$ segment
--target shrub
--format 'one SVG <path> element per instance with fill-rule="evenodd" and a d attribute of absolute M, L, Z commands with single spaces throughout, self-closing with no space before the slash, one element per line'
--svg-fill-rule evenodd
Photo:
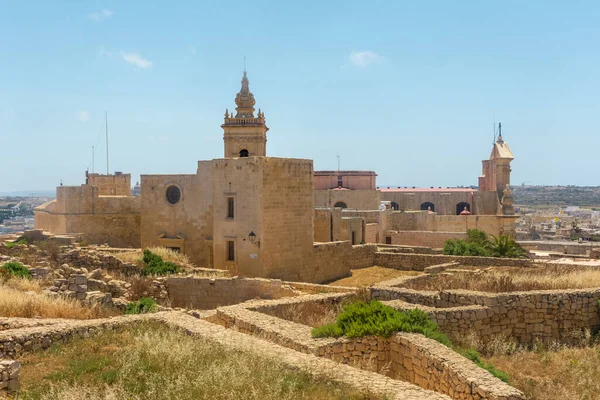
<path fill-rule="evenodd" d="M 338 337 L 344 335 L 348 337 L 357 337 L 373 335 L 388 337 L 393 333 L 399 331 L 405 332 L 420 333 L 441 343 L 450 346 L 450 341 L 444 333 L 440 331 L 436 323 L 430 320 L 428 315 L 421 310 L 415 309 L 403 312 L 398 311 L 377 301 L 359 301 L 346 305 L 338 317 L 335 324 L 329 324 L 318 328 L 314 328 L 312 332 L 313 337 L 322 337 L 327 336 Z"/>
<path fill-rule="evenodd" d="M 23 238 L 13 242 L 6 242 L 6 247 L 10 249 L 13 248 L 18 245 L 26 244 L 28 243 L 26 239 Z"/>
<path fill-rule="evenodd" d="M 329 324 L 312 329 L 312 336 L 316 338 L 323 337 L 339 337 L 344 335 L 348 337 L 357 337 L 373 335 L 387 337 L 396 331 L 422 334 L 426 337 L 437 341 L 446 346 L 456 350 L 448 336 L 441 331 L 436 323 L 429 318 L 428 314 L 418 308 L 407 311 L 398 311 L 377 301 L 372 300 L 367 302 L 359 301 L 346 305 L 334 324 Z M 492 364 L 488 364 L 483 361 L 476 350 L 472 349 L 457 350 L 462 355 L 504 382 L 508 382 L 509 378 L 508 374 L 495 368 Z"/>
<path fill-rule="evenodd" d="M 504 382 L 508 383 L 510 379 L 509 374 L 496 368 L 494 365 L 484 362 L 480 357 L 479 353 L 474 349 L 465 349 L 458 352 L 462 355 L 462 356 L 474 362 L 475 364 L 491 373 L 491 374 Z"/>
<path fill-rule="evenodd" d="M 521 258 L 526 257 L 527 253 L 515 240 L 508 235 L 501 235 L 498 237 L 491 235 L 491 241 L 485 232 L 475 229 L 467 230 L 467 240 L 456 239 L 446 241 L 443 248 L 443 254 L 447 255 L 466 256 L 478 256 L 516 258 Z"/>
<path fill-rule="evenodd" d="M 126 308 L 125 314 L 142 314 L 154 312 L 157 310 L 157 305 L 155 300 L 151 298 L 145 297 L 133 302 L 129 303 Z"/>
<path fill-rule="evenodd" d="M 17 262 L 10 262 L 3 265 L 2 268 L 6 270 L 10 276 L 14 277 L 23 278 L 30 278 L 31 276 L 29 269 L 22 264 Z"/>
<path fill-rule="evenodd" d="M 181 268 L 176 264 L 171 262 L 165 261 L 158 255 L 151 252 L 151 251 L 147 249 L 143 251 L 143 256 L 142 260 L 145 265 L 141 272 L 143 276 L 154 275 L 164 275 L 176 273 L 180 272 Z"/>

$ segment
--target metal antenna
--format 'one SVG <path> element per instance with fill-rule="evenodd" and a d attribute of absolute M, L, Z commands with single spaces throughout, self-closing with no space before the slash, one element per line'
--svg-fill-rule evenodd
<path fill-rule="evenodd" d="M 95 157 L 95 146 L 92 146 L 92 174 L 94 173 Z"/>
<path fill-rule="evenodd" d="M 246 58 L 244 55 L 244 72 L 246 72 Z"/>
<path fill-rule="evenodd" d="M 107 111 L 105 111 L 105 115 L 106 139 L 106 161 L 107 171 L 107 175 L 109 175 L 109 154 L 108 135 L 108 128 L 107 115 Z"/>
<path fill-rule="evenodd" d="M 337 165 L 338 163 L 337 168 L 339 172 L 340 170 L 340 155 L 338 154 L 336 155 L 337 159 Z"/>

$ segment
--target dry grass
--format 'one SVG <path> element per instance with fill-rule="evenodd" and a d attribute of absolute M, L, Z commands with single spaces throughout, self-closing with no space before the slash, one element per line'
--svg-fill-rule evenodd
<path fill-rule="evenodd" d="M 206 340 L 190 337 L 157 324 L 146 323 L 122 332 L 104 332 L 91 339 L 77 339 L 67 346 L 54 346 L 48 351 L 28 354 L 21 358 L 22 366 L 21 374 L 22 390 L 20 399 L 100 400 L 151 399 L 155 400 L 236 399 L 286 400 L 297 399 L 377 399 L 381 397 L 359 392 L 344 385 L 333 383 L 287 367 L 275 360 L 240 351 L 231 350 Z"/>
<path fill-rule="evenodd" d="M 511 385 L 521 390 L 532 400 L 581 399 L 591 400 L 600 398 L 600 345 L 590 347 L 578 348 L 566 348 L 550 351 L 540 348 L 536 351 L 521 351 L 509 356 L 496 356 L 485 359 L 511 375 Z"/>
<path fill-rule="evenodd" d="M 330 285 L 338 286 L 361 287 L 373 285 L 373 284 L 399 277 L 423 275 L 422 273 L 417 271 L 403 271 L 390 268 L 386 268 L 377 266 L 372 267 L 352 270 L 350 276 L 330 283 Z"/>
<path fill-rule="evenodd" d="M 409 281 L 402 287 L 418 290 L 430 290 L 437 291 L 459 289 L 497 293 L 504 292 L 539 290 L 552 290 L 586 288 L 600 288 L 600 268 L 593 268 L 577 266 L 546 266 L 548 267 L 491 269 L 472 273 L 464 272 L 434 275 L 429 279 L 421 279 L 413 282 Z"/>
<path fill-rule="evenodd" d="M 109 309 L 99 306 L 85 306 L 75 300 L 55 297 L 50 297 L 42 293 L 39 283 L 25 279 L 16 279 L 14 278 L 0 284 L 0 316 L 5 317 L 18 317 L 31 318 L 35 317 L 50 318 L 89 319 L 111 316 L 117 314 L 116 310 Z"/>
<path fill-rule="evenodd" d="M 187 255 L 164 247 L 151 247 L 147 249 L 159 256 L 165 261 L 173 262 L 185 269 L 193 267 L 193 265 Z M 143 253 L 141 249 L 135 251 L 118 253 L 112 254 L 117 258 L 124 262 L 128 262 L 142 266 L 142 257 Z"/>

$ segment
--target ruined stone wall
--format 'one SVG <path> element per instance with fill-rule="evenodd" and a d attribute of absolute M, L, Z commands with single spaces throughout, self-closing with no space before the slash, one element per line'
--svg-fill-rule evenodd
<path fill-rule="evenodd" d="M 474 334 L 487 341 L 498 335 L 514 338 L 521 345 L 530 345 L 537 340 L 546 341 L 556 340 L 563 343 L 574 344 L 581 340 L 585 330 L 595 333 L 600 327 L 600 311 L 597 302 L 600 298 L 600 289 L 587 290 L 535 291 L 497 294 L 465 291 L 429 292 L 398 288 L 374 287 L 372 291 L 372 297 L 387 302 L 396 308 L 406 308 L 406 304 L 394 303 L 393 300 L 414 304 L 430 314 L 431 318 L 438 323 L 443 331 L 454 337 Z"/>
<path fill-rule="evenodd" d="M 16 361 L 12 360 L 0 360 L 0 390 L 5 389 L 10 392 L 16 392 L 20 387 L 19 372 L 20 374 L 20 363 Z"/>
<path fill-rule="evenodd" d="M 172 306 L 199 309 L 212 309 L 221 306 L 235 304 L 255 298 L 270 299 L 277 299 L 283 297 L 295 296 L 299 293 L 284 285 L 281 281 L 256 278 L 205 278 L 183 277 L 172 277 L 167 279 L 167 288 Z"/>
<path fill-rule="evenodd" d="M 305 267 L 296 274 L 297 279 L 284 278 L 292 281 L 296 280 L 305 282 L 320 283 L 324 283 L 348 276 L 349 276 L 352 265 L 351 259 L 353 250 L 352 245 L 348 242 L 331 242 L 327 243 L 314 243 L 312 257 L 306 260 Z"/>
<path fill-rule="evenodd" d="M 359 245 L 352 246 L 352 251 L 349 260 L 351 263 L 351 269 L 355 269 L 371 267 L 375 265 L 377 246 L 373 244 L 365 244 Z"/>
<path fill-rule="evenodd" d="M 450 256 L 434 254 L 415 254 L 403 253 L 377 252 L 375 255 L 375 265 L 391 268 L 407 270 L 416 270 L 421 271 L 426 267 L 453 262 L 458 262 L 462 265 L 485 267 L 494 266 L 511 266 L 526 267 L 531 265 L 531 260 L 527 259 L 498 258 L 492 257 L 458 256 Z"/>

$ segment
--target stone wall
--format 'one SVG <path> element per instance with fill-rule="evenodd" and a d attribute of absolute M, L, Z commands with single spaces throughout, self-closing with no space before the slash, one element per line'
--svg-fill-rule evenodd
<path fill-rule="evenodd" d="M 442 248 L 447 240 L 456 239 L 467 239 L 467 235 L 466 232 L 442 232 L 420 231 L 386 231 L 386 237 L 391 237 L 391 244 L 396 245 L 407 245 L 424 246 L 434 248 Z"/>
<path fill-rule="evenodd" d="M 12 360 L 0 360 L 0 390 L 5 389 L 10 392 L 14 392 L 20 389 L 20 385 L 19 377 L 20 367 L 20 363 L 16 361 Z"/>
<path fill-rule="evenodd" d="M 600 329 L 600 309 L 597 304 L 600 299 L 600 289 L 588 290 L 534 291 L 496 294 L 464 291 L 429 292 L 398 288 L 378 286 L 372 288 L 372 297 L 381 301 L 400 300 L 388 304 L 400 309 L 419 307 L 428 313 L 437 322 L 444 332 L 454 337 L 475 334 L 484 340 L 489 340 L 498 335 L 514 338 L 519 344 L 530 345 L 537 340 L 546 341 L 558 340 L 562 343 L 577 343 L 587 329 L 594 334 Z"/>
<path fill-rule="evenodd" d="M 316 207 L 335 207 L 335 205 L 341 202 L 345 204 L 347 208 L 351 209 L 368 210 L 377 210 L 380 203 L 380 192 L 376 190 L 341 190 L 332 189 L 328 190 L 314 190 L 314 203 Z"/>
<path fill-rule="evenodd" d="M 365 244 L 359 245 L 352 246 L 352 251 L 349 260 L 351 263 L 351 269 L 357 269 L 371 267 L 375 265 L 376 254 L 377 250 L 377 246 L 374 244 Z"/>
<path fill-rule="evenodd" d="M 298 292 L 285 285 L 281 281 L 256 278 L 214 278 L 172 277 L 167 279 L 166 283 L 172 307 L 176 307 L 200 309 L 211 309 L 221 306 L 235 304 L 256 298 L 269 299 L 277 299 L 282 297 L 297 296 Z"/>
<path fill-rule="evenodd" d="M 448 395 L 452 399 L 480 400 L 484 399 L 505 400 L 518 400 L 525 399 L 523 393 L 509 386 L 450 349 L 437 342 L 417 334 L 398 333 L 390 338 L 371 337 L 353 338 L 312 338 L 309 326 L 286 319 L 277 318 L 276 315 L 283 313 L 289 315 L 285 310 L 304 303 L 332 304 L 341 300 L 340 295 L 311 295 L 254 304 L 243 304 L 217 309 L 217 317 L 221 325 L 247 334 L 258 335 L 265 339 L 300 352 L 312 354 L 344 364 L 379 373 Z"/>
<path fill-rule="evenodd" d="M 403 253 L 377 252 L 375 255 L 375 261 L 374 265 L 391 268 L 405 270 L 415 270 L 422 271 L 425 267 L 453 262 L 458 262 L 462 265 L 483 267 L 498 266 L 504 266 L 527 267 L 531 265 L 531 260 L 527 259 L 518 259 L 468 256 L 450 256 L 434 254 L 415 254 Z"/>

